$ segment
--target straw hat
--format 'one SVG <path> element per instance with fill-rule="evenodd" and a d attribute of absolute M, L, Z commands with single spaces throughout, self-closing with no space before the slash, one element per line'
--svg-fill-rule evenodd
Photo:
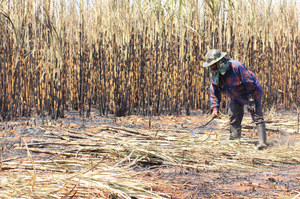
<path fill-rule="evenodd" d="M 204 68 L 208 67 L 214 64 L 220 60 L 225 56 L 228 54 L 225 52 L 220 52 L 219 50 L 215 49 L 211 49 L 205 56 L 206 61 L 203 65 Z"/>

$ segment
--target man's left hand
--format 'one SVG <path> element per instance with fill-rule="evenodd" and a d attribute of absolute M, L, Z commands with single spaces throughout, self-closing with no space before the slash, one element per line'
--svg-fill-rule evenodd
<path fill-rule="evenodd" d="M 253 97 L 249 97 L 248 104 L 247 103 L 247 108 L 250 113 L 255 113 L 256 111 L 256 106 L 255 101 Z"/>

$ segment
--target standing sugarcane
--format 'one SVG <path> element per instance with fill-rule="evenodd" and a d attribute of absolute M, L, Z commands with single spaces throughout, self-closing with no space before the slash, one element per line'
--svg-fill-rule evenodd
<path fill-rule="evenodd" d="M 210 88 L 211 93 L 210 96 L 210 100 L 213 117 L 217 117 L 219 114 L 219 109 L 221 98 L 221 91 L 225 92 L 230 98 L 229 110 L 230 128 L 230 140 L 239 139 L 241 138 L 241 124 L 244 113 L 244 105 L 246 105 L 257 127 L 259 138 L 259 145 L 256 147 L 260 150 L 267 148 L 266 139 L 266 131 L 261 102 L 262 95 L 263 91 L 261 86 L 254 73 L 247 69 L 244 64 L 225 56 L 227 55 L 226 51 L 221 53 L 218 49 L 212 49 L 205 55 L 206 61 L 203 65 L 204 68 L 209 67 L 212 74 Z"/>

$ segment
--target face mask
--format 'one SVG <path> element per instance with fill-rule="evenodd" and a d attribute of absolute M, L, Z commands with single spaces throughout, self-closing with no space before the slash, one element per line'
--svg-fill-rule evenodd
<path fill-rule="evenodd" d="M 219 74 L 220 74 L 218 70 L 211 70 L 212 75 L 211 78 L 211 82 L 215 85 L 219 85 Z"/>
<path fill-rule="evenodd" d="M 219 75 L 222 74 L 220 75 L 225 75 L 226 72 L 231 63 L 231 59 L 229 58 L 223 58 L 223 59 L 216 63 L 216 64 L 218 68 L 218 70 L 211 70 L 212 74 L 211 80 L 213 84 L 218 85 L 219 85 Z"/>
<path fill-rule="evenodd" d="M 220 62 L 218 65 L 218 71 L 222 74 L 220 75 L 225 75 L 226 72 L 229 65 L 226 64 L 226 66 L 224 62 Z"/>
<path fill-rule="evenodd" d="M 217 63 L 218 71 L 222 74 L 220 75 L 225 75 L 226 72 L 229 66 L 230 66 L 231 60 L 230 58 L 224 58 Z"/>

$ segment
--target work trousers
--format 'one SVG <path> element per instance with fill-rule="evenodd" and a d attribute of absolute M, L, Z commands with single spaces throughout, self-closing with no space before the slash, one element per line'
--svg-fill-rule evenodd
<path fill-rule="evenodd" d="M 228 113 L 231 127 L 232 126 L 237 127 L 241 126 L 242 121 L 244 114 L 244 105 L 242 105 L 236 101 L 235 100 L 231 100 L 229 105 L 229 109 Z M 261 105 L 256 105 L 256 112 L 250 114 L 253 120 L 256 125 L 259 124 L 264 123 L 264 119 Z"/>

